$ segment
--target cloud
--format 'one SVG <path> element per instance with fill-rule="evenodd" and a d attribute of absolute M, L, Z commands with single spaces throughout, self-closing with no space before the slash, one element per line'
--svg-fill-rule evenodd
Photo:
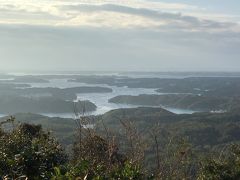
<path fill-rule="evenodd" d="M 19 4 L 13 4 L 3 3 L 1 4 L 0 5 L 0 23 L 4 24 L 36 24 L 36 25 L 40 24 L 45 25 L 49 24 L 54 24 L 59 21 L 64 20 L 66 20 L 66 17 L 62 16 L 61 13 L 58 13 L 58 10 L 52 6 L 40 6 L 36 4 L 23 4 L 25 3 Z"/>
<path fill-rule="evenodd" d="M 142 0 L 76 0 L 74 1 L 64 0 L 60 2 L 66 2 L 69 4 L 78 5 L 76 4 L 87 5 L 100 5 L 113 4 L 121 6 L 126 6 L 136 8 L 159 9 L 164 10 L 194 10 L 199 9 L 199 7 L 183 3 L 173 3 L 167 2 L 169 3 L 156 1 Z"/>
<path fill-rule="evenodd" d="M 239 54 L 240 50 L 240 29 L 237 21 L 224 21 L 216 20 L 198 15 L 187 15 L 186 11 L 196 9 L 196 11 L 203 13 L 196 7 L 189 6 L 185 4 L 175 4 L 130 0 L 131 1 L 122 0 L 118 1 L 114 0 L 75 0 L 31 1 L 27 0 L 17 1 L 0 1 L 0 57 L 1 67 L 8 68 L 33 69 L 84 70 L 181 70 L 196 70 L 219 69 L 223 70 L 227 68 L 240 70 Z"/>
<path fill-rule="evenodd" d="M 119 19 L 116 17 L 121 16 L 123 22 L 130 21 L 134 18 L 138 17 L 139 19 L 143 21 L 142 24 L 134 24 L 134 20 L 131 26 L 140 26 L 147 27 L 144 25 L 149 25 L 149 23 L 143 23 L 148 21 L 152 22 L 152 25 L 156 27 L 159 26 L 162 28 L 162 26 L 187 30 L 193 31 L 212 30 L 224 30 L 240 26 L 236 23 L 230 22 L 222 22 L 205 19 L 201 19 L 193 16 L 187 16 L 180 13 L 173 13 L 165 12 L 154 10 L 143 8 L 136 8 L 130 7 L 111 4 L 97 5 L 87 5 L 80 4 L 76 5 L 70 5 L 62 6 L 61 9 L 68 11 L 72 11 L 76 13 L 87 13 L 91 15 L 97 13 L 101 17 L 102 22 L 109 21 L 109 19 L 113 18 Z M 116 26 L 121 23 L 121 21 L 117 21 Z M 124 20 L 123 14 L 128 15 Z M 106 12 L 110 13 L 108 17 L 106 17 Z M 81 15 L 79 19 L 85 19 Z M 90 21 L 94 24 L 94 20 Z M 131 25 L 131 22 L 126 24 Z M 95 23 L 100 23 L 97 21 Z M 126 19 L 130 17 L 130 19 Z M 114 24 L 111 25 L 114 26 Z M 131 18 L 132 15 L 132 19 Z"/>
<path fill-rule="evenodd" d="M 224 22 L 192 15 L 187 15 L 183 13 L 176 13 L 169 10 L 186 10 L 201 9 L 196 6 L 192 6 L 185 4 L 170 3 L 152 2 L 131 0 L 129 1 L 123 0 L 119 1 L 113 0 L 98 0 L 62 1 L 54 0 L 50 2 L 44 1 L 34 3 L 30 3 L 27 1 L 21 1 L 21 3 L 11 0 L 15 3 L 10 4 L 8 1 L 0 5 L 0 23 L 15 24 L 45 25 L 62 26 L 90 26 L 95 27 L 118 28 L 146 28 L 164 31 L 174 30 L 193 31 L 224 31 L 228 30 L 239 31 L 239 23 L 226 21 Z"/>
<path fill-rule="evenodd" d="M 227 32 L 212 33 L 173 31 L 158 32 L 154 30 L 144 29 L 112 29 L 84 27 L 68 27 L 12 25 L 0 25 L 0 58 L 1 66 L 7 68 L 34 69 L 83 70 L 177 70 L 210 70 L 239 69 L 240 63 L 238 60 L 239 56 L 240 38 L 239 33 Z"/>

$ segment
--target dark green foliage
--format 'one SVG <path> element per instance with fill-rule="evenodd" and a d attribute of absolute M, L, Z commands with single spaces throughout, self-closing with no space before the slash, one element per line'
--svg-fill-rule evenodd
<path fill-rule="evenodd" d="M 100 166 L 93 167 L 96 169 L 90 169 L 89 162 L 87 161 L 81 161 L 81 162 L 76 165 L 77 166 L 61 167 L 57 167 L 55 168 L 55 172 L 52 177 L 51 179 L 54 180 L 69 180 L 76 179 L 97 180 L 108 180 L 106 179 L 112 180 L 116 179 L 127 180 L 138 180 L 153 179 L 153 176 L 148 176 L 144 174 L 143 173 L 139 167 L 137 167 L 131 163 L 130 162 L 126 162 L 123 166 L 119 167 L 116 167 L 110 170 L 103 167 L 99 165 Z"/>
<path fill-rule="evenodd" d="M 81 140 L 78 138 L 74 145 L 73 152 L 73 164 L 75 168 L 71 169 L 71 174 L 74 178 L 79 177 L 81 179 L 85 178 L 90 180 L 93 179 L 140 179 L 145 179 L 146 176 L 144 175 L 143 171 L 138 163 L 133 162 L 133 159 L 125 153 L 120 153 L 120 147 L 116 143 L 114 138 L 106 139 L 98 135 L 94 131 L 87 129 L 89 130 L 82 129 L 82 138 Z"/>
<path fill-rule="evenodd" d="M 122 126 L 119 120 L 120 119 L 132 122 L 136 125 L 136 127 L 143 135 L 146 139 L 150 139 L 149 133 L 153 127 L 158 126 L 161 130 L 158 135 L 160 144 L 166 144 L 166 139 L 170 136 L 187 137 L 189 142 L 193 145 L 193 148 L 202 151 L 209 150 L 212 148 L 217 148 L 225 145 L 229 143 L 238 143 L 240 140 L 240 131 L 237 130 L 240 129 L 240 114 L 231 112 L 227 113 L 197 113 L 186 115 L 183 114 L 181 115 L 174 114 L 160 108 L 147 108 L 143 108 L 127 109 L 119 109 L 107 112 L 102 117 L 102 121 L 113 131 L 117 132 L 121 132 Z M 97 124 L 97 128 L 103 129 L 101 122 Z"/>
<path fill-rule="evenodd" d="M 209 157 L 204 161 L 202 163 L 202 167 L 199 174 L 199 179 L 218 180 L 235 180 L 240 179 L 240 145 L 234 144 L 236 145 L 233 145 L 227 146 L 225 150 L 220 153 L 216 153 Z"/>
<path fill-rule="evenodd" d="M 18 126 L 12 128 L 8 132 L 4 132 L 1 128 L 0 139 L 0 177 L 14 178 L 14 179 L 22 176 L 26 176 L 30 179 L 47 179 L 50 177 L 54 167 L 65 163 L 67 159 L 59 143 L 55 139 L 51 138 L 49 134 L 42 131 L 41 126 L 38 126 L 26 124 L 22 124 Z"/>
<path fill-rule="evenodd" d="M 160 162 L 159 166 L 152 169 L 156 169 L 155 176 L 159 179 L 195 179 L 197 175 L 196 176 L 196 171 L 198 160 L 198 158 L 190 144 L 184 139 L 183 139 L 179 137 L 172 137 L 172 138 L 167 141 L 169 141 L 165 146 L 161 146 L 159 152 L 159 158 Z M 155 160 L 157 157 L 156 155 Z"/>
<path fill-rule="evenodd" d="M 157 179 L 182 179 L 217 180 L 240 179 L 240 145 L 226 145 L 225 148 L 219 148 L 209 153 L 200 153 L 194 150 L 191 144 L 188 143 L 188 139 L 184 139 L 179 136 L 174 136 L 166 133 L 165 142 L 161 141 L 161 136 L 157 133 L 161 133 L 162 129 L 158 132 L 156 128 L 151 130 L 152 138 L 148 136 L 148 140 L 150 146 L 142 150 L 144 153 L 144 159 L 140 159 L 136 160 L 135 155 L 139 153 L 138 147 L 142 147 L 134 130 L 125 122 L 121 122 L 127 132 L 127 138 L 118 133 L 116 137 L 109 135 L 105 138 L 94 131 L 89 129 L 81 129 L 82 136 L 80 142 L 78 134 L 73 147 L 73 155 L 71 159 L 67 159 L 66 155 L 58 142 L 47 133 L 45 133 L 39 125 L 22 124 L 18 125 L 14 122 L 14 118 L 12 117 L 6 121 L 1 123 L 0 134 L 0 177 L 5 178 L 14 179 L 18 178 L 63 180 L 82 179 L 90 180 L 121 179 L 126 180 L 130 179 L 134 180 Z M 229 136 L 235 136 L 239 127 L 230 123 L 223 133 Z M 188 132 L 196 138 L 197 134 L 199 139 L 205 139 L 204 134 L 211 135 L 215 130 L 208 128 L 204 131 L 196 131 L 196 135 L 192 132 Z M 119 138 L 127 143 L 119 145 Z M 144 161 L 145 158 L 149 158 L 149 161 Z M 149 167 L 145 162 L 151 163 Z M 199 143 L 207 143 L 203 141 Z"/>
<path fill-rule="evenodd" d="M 73 152 L 73 158 L 69 165 L 64 167 L 63 166 L 55 168 L 55 172 L 51 179 L 83 179 L 90 180 L 94 179 L 98 180 L 113 179 L 130 179 L 137 180 L 146 179 L 148 176 L 144 172 L 138 163 L 133 163 L 131 159 L 124 154 L 120 153 L 118 148 L 116 144 L 105 139 L 88 130 L 83 130 L 85 135 L 81 141 L 77 140 L 74 145 Z"/>

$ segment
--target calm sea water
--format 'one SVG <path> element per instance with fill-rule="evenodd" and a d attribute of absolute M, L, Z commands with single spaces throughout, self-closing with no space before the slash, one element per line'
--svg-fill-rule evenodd
<path fill-rule="evenodd" d="M 0 113 L 0 118 L 5 116 L 7 115 L 1 114 Z"/>
<path fill-rule="evenodd" d="M 120 95 L 130 95 L 151 94 L 161 94 L 156 92 L 155 93 L 155 89 L 139 88 L 134 88 L 120 87 L 104 85 L 104 84 L 98 85 L 94 84 L 96 85 L 82 83 L 72 82 L 68 82 L 67 79 L 53 79 L 48 83 L 31 83 L 30 85 L 33 87 L 50 87 L 67 88 L 71 87 L 90 86 L 95 86 L 108 87 L 114 90 L 110 93 L 84 93 L 78 94 L 78 96 L 77 100 L 88 100 L 92 102 L 97 106 L 97 110 L 87 114 L 92 115 L 96 115 L 103 114 L 109 111 L 114 109 L 125 108 L 130 108 L 141 107 L 136 105 L 120 104 L 109 103 L 108 100 L 113 97 Z M 195 112 L 193 111 L 184 109 L 168 108 L 164 108 L 174 113 L 179 114 L 190 114 Z M 51 117 L 58 116 L 56 117 L 72 118 L 74 117 L 74 113 L 66 113 L 62 114 L 43 114 Z"/>

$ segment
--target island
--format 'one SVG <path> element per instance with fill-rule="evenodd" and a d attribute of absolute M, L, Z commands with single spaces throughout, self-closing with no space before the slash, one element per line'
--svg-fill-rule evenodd
<path fill-rule="evenodd" d="M 173 108 L 187 109 L 197 111 L 210 111 L 225 110 L 229 110 L 231 109 L 233 104 L 237 104 L 237 102 L 240 102 L 238 99 L 219 97 L 207 96 L 188 94 L 177 94 L 151 95 L 144 94 L 136 96 L 123 95 L 114 97 L 108 100 L 112 103 L 123 104 L 127 104 L 145 106 L 161 106 Z"/>
<path fill-rule="evenodd" d="M 86 112 L 95 111 L 97 107 L 96 106 L 95 104 L 87 100 L 85 101 L 79 101 L 75 102 L 67 101 L 61 99 L 57 99 L 53 97 L 34 97 L 28 98 L 30 97 L 12 96 L 0 96 L 0 113 L 3 114 L 7 114 L 22 113 L 26 112 L 37 113 L 73 113 L 73 115 L 75 110 L 76 110 L 80 113 L 84 111 Z"/>

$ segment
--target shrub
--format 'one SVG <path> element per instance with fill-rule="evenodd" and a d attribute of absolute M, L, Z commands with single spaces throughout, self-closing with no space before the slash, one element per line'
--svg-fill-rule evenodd
<path fill-rule="evenodd" d="M 198 179 L 218 180 L 236 179 L 240 179 L 240 146 L 239 144 L 235 144 L 233 145 L 227 146 L 225 150 L 220 153 L 216 153 L 213 155 L 207 158 L 206 160 L 202 162 L 202 167 L 200 170 L 199 177 Z"/>
<path fill-rule="evenodd" d="M 65 163 L 67 159 L 65 154 L 59 143 L 47 133 L 43 132 L 41 126 L 32 125 L 28 124 L 22 124 L 20 125 L 14 126 L 8 131 L 4 131 L 1 127 L 0 132 L 0 176 L 3 177 L 13 179 L 20 177 L 27 177 L 30 179 L 47 179 L 51 176 L 51 172 L 54 172 L 54 167 L 59 165 Z"/>

